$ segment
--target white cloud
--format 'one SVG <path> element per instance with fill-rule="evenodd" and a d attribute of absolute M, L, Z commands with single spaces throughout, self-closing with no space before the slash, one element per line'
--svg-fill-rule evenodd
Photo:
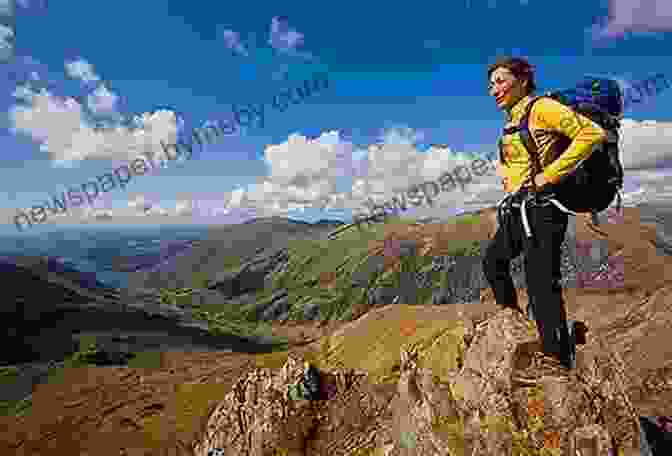
<path fill-rule="evenodd" d="M 179 216 L 192 216 L 194 220 L 207 221 L 206 219 L 223 215 L 227 215 L 231 212 L 226 203 L 226 195 L 222 195 L 221 199 L 203 199 L 195 195 L 192 199 L 184 199 L 176 201 L 174 210 L 170 212 L 170 215 Z"/>
<path fill-rule="evenodd" d="M 179 200 L 176 202 L 175 209 L 175 213 L 178 215 L 191 215 L 193 211 L 193 202 L 190 200 Z"/>
<path fill-rule="evenodd" d="M 664 32 L 672 30 L 672 3 L 668 0 L 610 0 L 609 15 L 606 21 L 601 24 L 594 24 L 591 29 L 594 39 L 619 37 L 629 33 L 641 33 Z"/>
<path fill-rule="evenodd" d="M 102 209 L 87 207 L 84 211 L 83 218 L 88 219 L 104 220 L 108 220 L 113 219 L 116 214 L 110 209 Z"/>
<path fill-rule="evenodd" d="M 170 215 L 168 211 L 162 207 L 158 205 L 154 205 L 148 209 L 145 213 L 146 216 L 153 216 L 157 215 L 162 216 L 166 216 Z"/>
<path fill-rule="evenodd" d="M 94 113 L 116 112 L 116 104 L 119 98 L 116 94 L 108 90 L 104 84 L 102 84 L 96 88 L 94 92 L 87 97 L 87 104 L 90 110 Z"/>
<path fill-rule="evenodd" d="M 243 43 L 241 41 L 239 33 L 232 30 L 223 30 L 223 36 L 226 46 L 237 54 L 245 56 L 249 56 L 249 54 Z"/>
<path fill-rule="evenodd" d="M 144 195 L 138 195 L 128 200 L 128 207 L 133 209 L 139 213 L 145 213 L 151 209 L 153 205 L 150 201 L 148 201 Z"/>
<path fill-rule="evenodd" d="M 15 35 L 13 30 L 9 27 L 0 24 L 0 62 L 4 62 L 9 60 L 13 57 L 14 53 L 14 39 Z"/>
<path fill-rule="evenodd" d="M 86 82 L 92 82 L 99 81 L 100 77 L 95 73 L 92 65 L 83 59 L 79 59 L 71 62 L 66 62 L 65 66 L 67 75 L 74 79 L 80 79 Z"/>
<path fill-rule="evenodd" d="M 0 0 L 0 15 L 5 16 L 13 16 L 14 14 L 14 4 L 13 0 Z"/>
<path fill-rule="evenodd" d="M 259 216 L 272 215 L 285 215 L 291 211 L 302 211 L 311 208 L 333 211 L 353 210 L 357 212 L 365 212 L 364 203 L 369 196 L 376 202 L 383 202 L 397 193 L 405 192 L 411 185 L 437 179 L 440 174 L 453 169 L 460 164 L 469 164 L 473 157 L 469 154 L 457 154 L 445 147 L 435 147 L 424 153 L 416 149 L 413 142 L 423 137 L 419 133 L 407 127 L 385 130 L 379 144 L 371 145 L 363 155 L 350 142 L 343 142 L 337 132 L 328 132 L 315 139 L 310 139 L 298 134 L 291 135 L 285 143 L 268 146 L 265 151 L 265 159 L 269 167 L 269 174 L 258 183 L 232 191 L 228 207 L 232 212 L 253 209 Z M 495 179 L 481 178 L 482 182 L 469 184 L 465 193 L 460 190 L 440 195 L 435 203 L 449 208 L 475 197 L 472 192 L 489 193 L 494 187 L 501 193 L 501 183 Z M 353 170 L 359 170 L 349 191 L 337 191 L 337 179 L 342 176 L 353 176 Z"/>
<path fill-rule="evenodd" d="M 31 102 L 34 95 L 34 93 L 29 86 L 25 85 L 18 85 L 12 94 L 13 97 L 26 101 Z"/>
<path fill-rule="evenodd" d="M 664 161 L 672 159 L 672 122 L 644 121 L 636 121 L 628 119 L 622 120 L 621 139 L 621 155 L 624 168 L 629 169 L 652 169 Z"/>
<path fill-rule="evenodd" d="M 236 209 L 241 207 L 241 203 L 243 203 L 245 196 L 245 190 L 242 188 L 237 188 L 231 192 L 231 197 L 228 206 L 230 208 Z"/>
<path fill-rule="evenodd" d="M 10 108 L 9 113 L 11 130 L 15 133 L 23 133 L 40 144 L 40 149 L 48 154 L 55 165 L 68 166 L 77 161 L 89 158 L 118 160 L 122 161 L 129 160 L 148 154 L 154 158 L 162 156 L 160 141 L 167 143 L 175 142 L 181 122 L 173 111 L 163 109 L 134 116 L 128 122 L 114 110 L 119 96 L 112 93 L 101 83 L 88 98 L 86 108 L 73 98 L 57 96 L 44 88 L 38 91 L 32 88 L 29 80 L 24 85 L 15 89 L 14 96 L 23 102 Z M 81 62 L 70 66 L 70 72 L 80 74 L 83 78 L 90 79 L 92 71 L 88 66 Z M 108 114 L 115 113 L 114 119 L 106 122 L 97 121 L 96 115 Z"/>

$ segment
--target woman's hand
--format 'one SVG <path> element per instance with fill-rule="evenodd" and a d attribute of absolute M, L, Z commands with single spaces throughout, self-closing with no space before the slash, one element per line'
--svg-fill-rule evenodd
<path fill-rule="evenodd" d="M 507 176 L 506 171 L 506 167 L 500 162 L 502 161 L 497 160 L 496 163 L 496 171 L 497 175 L 501 177 L 504 188 L 504 191 L 508 191 L 509 183 L 509 179 Z"/>
<path fill-rule="evenodd" d="M 540 173 L 536 175 L 534 179 L 536 187 L 539 188 L 540 188 L 547 184 L 548 182 L 545 178 L 543 174 L 544 173 Z"/>

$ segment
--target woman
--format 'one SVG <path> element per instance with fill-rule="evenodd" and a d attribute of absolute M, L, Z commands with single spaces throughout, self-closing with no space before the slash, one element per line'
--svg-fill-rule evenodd
<path fill-rule="evenodd" d="M 519 58 L 502 58 L 488 68 L 489 90 L 499 108 L 507 113 L 507 124 L 500 143 L 500 161 L 497 172 L 502 176 L 507 197 L 500 208 L 499 226 L 486 251 L 483 263 L 485 276 L 499 305 L 519 311 L 516 291 L 510 272 L 510 261 L 524 252 L 526 278 L 531 314 L 536 321 L 541 338 L 541 349 L 534 353 L 533 362 L 528 369 L 519 371 L 516 376 L 519 381 L 536 382 L 542 375 L 566 375 L 573 362 L 573 348 L 570 342 L 561 285 L 561 253 L 569 216 L 551 203 L 530 199 L 532 192 L 559 181 L 590 155 L 595 145 L 606 139 L 606 131 L 590 120 L 551 98 L 541 98 L 535 102 L 529 116 L 529 129 L 538 149 L 539 163 L 543 169 L 535 170 L 532 161 L 521 140 L 517 127 L 528 105 L 534 98 L 535 85 L 533 70 L 529 62 Z M 530 239 L 525 234 L 525 230 L 534 234 Z"/>

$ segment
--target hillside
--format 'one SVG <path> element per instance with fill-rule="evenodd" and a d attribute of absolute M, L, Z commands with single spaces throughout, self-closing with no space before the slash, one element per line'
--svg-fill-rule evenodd
<path fill-rule="evenodd" d="M 210 228 L 208 239 L 194 242 L 188 253 L 177 256 L 163 266 L 129 274 L 129 289 L 158 289 L 166 287 L 179 288 L 191 286 L 196 276 L 213 277 L 228 268 L 239 267 L 259 253 L 265 250 L 271 251 L 286 246 L 289 239 L 297 238 L 318 237 L 338 224 L 330 222 L 312 224 L 290 220 L 279 217 L 271 217 L 251 220 L 243 224 Z M 126 262 L 120 258 L 119 263 Z"/>
<path fill-rule="evenodd" d="M 384 239 L 414 241 L 418 267 L 431 270 L 432 256 L 478 257 L 477 248 L 494 229 L 490 210 L 457 223 L 416 225 L 392 219 L 385 224 L 348 230 L 333 241 L 288 241 L 286 254 L 269 263 L 253 262 L 207 281 L 210 292 L 221 293 L 221 304 L 212 308 L 195 303 L 206 291 L 195 288 L 171 297 L 186 308 L 194 306 L 204 312 L 212 325 L 223 324 L 223 317 L 253 321 L 266 314 L 273 334 L 290 339 L 289 350 L 263 354 L 163 351 L 160 365 L 152 368 L 122 367 L 84 367 L 64 371 L 63 382 L 40 384 L 32 395 L 32 408 L 21 417 L 2 419 L 0 453 L 23 455 L 78 454 L 205 454 L 210 444 L 245 450 L 231 439 L 243 436 L 226 425 L 234 398 L 227 395 L 238 381 L 239 388 L 251 388 L 267 374 L 278 385 L 286 387 L 301 365 L 288 360 L 288 355 L 312 362 L 326 378 L 351 378 L 334 390 L 335 397 L 317 402 L 321 420 L 317 425 L 304 402 L 295 399 L 298 429 L 312 429 L 311 452 L 288 449 L 299 441 L 281 440 L 282 433 L 277 429 L 272 440 L 290 454 L 385 454 L 382 448 L 398 448 L 389 454 L 432 454 L 438 447 L 457 455 L 470 448 L 483 455 L 497 454 L 491 445 L 511 440 L 513 433 L 500 430 L 489 437 L 473 427 L 472 413 L 498 416 L 502 424 L 516 429 L 516 445 L 532 446 L 559 438 L 564 446 L 572 428 L 601 443 L 606 434 L 624 448 L 636 446 L 638 436 L 632 420 L 638 415 L 672 415 L 672 351 L 666 349 L 672 318 L 672 259 L 660 254 L 656 225 L 644 222 L 638 209 L 627 208 L 623 223 L 598 227 L 603 234 L 595 231 L 586 219 L 577 219 L 576 236 L 578 240 L 605 240 L 612 263 L 624 265 L 623 279 L 612 287 L 568 288 L 565 293 L 569 317 L 588 324 L 587 343 L 579 348 L 580 376 L 573 379 L 572 387 L 586 392 L 593 402 L 571 394 L 575 404 L 553 402 L 564 386 L 549 384 L 545 392 L 501 383 L 503 372 L 515 368 L 520 353 L 511 348 L 537 337 L 528 324 L 497 310 L 486 290 L 472 303 L 415 307 L 397 299 L 397 305 L 381 304 L 382 295 L 365 300 L 372 288 L 399 287 L 399 252 L 413 252 L 408 243 L 395 253 L 383 252 Z M 483 403 L 478 397 L 498 398 L 522 407 L 540 401 L 544 402 L 556 434 L 540 434 L 531 408 L 523 415 L 509 416 L 494 403 Z M 239 295 L 244 274 L 255 269 L 268 271 L 259 290 L 252 286 Z M 366 265 L 378 256 L 379 281 L 360 288 L 351 286 L 368 276 Z M 406 416 L 421 417 L 423 412 L 447 422 L 429 428 L 421 421 L 397 421 Z M 435 288 L 460 273 L 456 268 L 427 276 Z M 239 404 L 251 423 L 265 423 L 251 402 Z M 572 407 L 596 408 L 580 423 L 570 420 Z M 355 404 L 348 400 L 365 396 L 359 421 L 353 421 Z M 481 373 L 488 383 L 480 386 L 464 366 Z M 272 398 L 264 398 L 259 409 L 277 410 Z M 433 293 L 420 292 L 417 303 L 429 304 Z M 454 289 L 478 282 L 461 276 Z M 257 436 L 260 428 L 251 424 L 244 435 Z M 417 451 L 403 450 L 410 435 Z M 527 306 L 526 294 L 521 290 L 521 305 Z M 411 360 L 414 350 L 420 355 L 416 364 Z M 463 264 L 477 269 L 478 260 Z M 348 377 L 347 369 L 355 369 L 356 377 Z M 489 356 L 484 347 L 497 347 Z M 256 368 L 270 368 L 250 376 Z M 496 386 L 498 393 L 485 393 Z"/>

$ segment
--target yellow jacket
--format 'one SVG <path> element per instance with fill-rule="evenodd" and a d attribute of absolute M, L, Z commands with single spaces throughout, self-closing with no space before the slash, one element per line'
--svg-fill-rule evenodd
<path fill-rule="evenodd" d="M 529 117 L 529 129 L 538 147 L 539 162 L 542 168 L 545 179 L 552 184 L 557 183 L 560 179 L 574 170 L 578 164 L 590 156 L 595 145 L 607 139 L 607 132 L 591 120 L 556 101 L 549 98 L 542 98 L 535 102 Z M 500 168 L 504 182 L 505 192 L 510 193 L 514 192 L 524 185 L 529 185 L 532 167 L 529 155 L 520 138 L 520 132 L 502 136 L 500 146 L 505 162 Z M 534 96 L 528 95 L 517 103 L 510 111 L 507 127 L 518 125 L 527 106 Z"/>

